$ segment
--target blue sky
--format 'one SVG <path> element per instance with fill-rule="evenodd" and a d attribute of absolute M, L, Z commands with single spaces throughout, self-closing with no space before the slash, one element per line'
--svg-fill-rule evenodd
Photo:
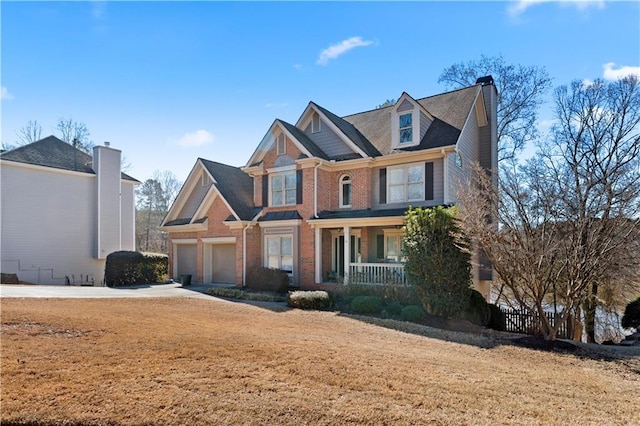
<path fill-rule="evenodd" d="M 150 177 L 154 170 L 169 170 L 184 180 L 198 157 L 238 166 L 244 165 L 276 117 L 294 124 L 310 100 L 341 116 L 371 109 L 389 98 L 397 98 L 404 91 L 417 98 L 445 91 L 436 81 L 444 69 L 454 63 L 502 54 L 509 63 L 545 66 L 555 86 L 577 79 L 614 78 L 629 71 L 640 75 L 640 2 L 598 1 L 553 2 L 532 0 L 507 2 L 339 2 L 319 3 L 285 2 L 1 2 L 1 37 L 2 143 L 14 144 L 17 131 L 30 120 L 36 120 L 43 126 L 43 136 L 54 133 L 58 118 L 70 118 L 87 124 L 94 144 L 108 141 L 123 152 L 131 165 L 129 173 L 140 180 Z M 543 121 L 551 118 L 549 111 L 543 111 Z"/>

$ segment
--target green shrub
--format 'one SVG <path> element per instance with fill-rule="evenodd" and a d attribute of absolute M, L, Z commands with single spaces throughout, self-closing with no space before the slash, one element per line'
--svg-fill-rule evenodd
<path fill-rule="evenodd" d="M 640 328 L 640 297 L 634 301 L 630 302 L 626 307 L 621 322 L 622 327 L 627 328 Z"/>
<path fill-rule="evenodd" d="M 425 317 L 425 313 L 422 307 L 415 305 L 409 305 L 402 308 L 401 313 L 401 317 L 403 321 L 418 322 L 422 321 Z"/>
<path fill-rule="evenodd" d="M 491 311 L 489 305 L 482 294 L 475 290 L 470 290 L 469 301 L 468 306 L 464 314 L 464 318 L 475 324 L 485 326 L 489 323 L 491 316 Z"/>
<path fill-rule="evenodd" d="M 258 267 L 252 268 L 248 271 L 246 282 L 246 287 L 255 291 L 268 291 L 278 293 L 286 293 L 289 286 L 289 277 L 287 273 L 278 269 L 262 267 Z"/>
<path fill-rule="evenodd" d="M 445 317 L 456 317 L 462 315 L 467 310 L 471 280 L 471 272 L 469 242 L 462 234 L 456 216 L 456 208 L 435 207 L 431 208 L 418 208 L 409 208 L 406 217 L 402 246 L 402 254 L 407 259 L 404 263 L 408 281 L 415 287 L 424 307 L 432 314 Z"/>
<path fill-rule="evenodd" d="M 301 309 L 320 310 L 325 310 L 331 308 L 331 299 L 329 295 L 326 291 L 293 291 L 288 294 L 287 302 L 290 307 Z"/>
<path fill-rule="evenodd" d="M 105 284 L 110 287 L 114 287 L 126 285 L 164 282 L 167 278 L 168 270 L 168 256 L 163 254 L 134 252 L 132 251 L 119 251 L 109 254 L 106 259 L 105 272 Z"/>
<path fill-rule="evenodd" d="M 286 301 L 286 296 L 281 294 L 255 292 L 251 292 L 238 288 L 210 287 L 212 288 L 207 289 L 206 293 L 212 296 L 232 299 L 256 301 L 273 302 L 282 302 Z"/>
<path fill-rule="evenodd" d="M 495 330 L 502 331 L 506 331 L 506 319 L 505 315 L 500 308 L 500 307 L 494 304 L 488 304 L 490 311 L 490 318 L 487 327 Z"/>
<path fill-rule="evenodd" d="M 403 307 L 401 303 L 397 301 L 391 301 L 385 306 L 385 310 L 388 316 L 400 316 Z"/>
<path fill-rule="evenodd" d="M 373 296 L 357 296 L 352 300 L 351 305 L 352 310 L 357 313 L 362 314 L 375 314 L 380 313 L 382 308 L 382 304 L 380 298 Z"/>

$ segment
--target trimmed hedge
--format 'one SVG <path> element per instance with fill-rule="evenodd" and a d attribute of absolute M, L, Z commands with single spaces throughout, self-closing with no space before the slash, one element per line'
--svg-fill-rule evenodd
<path fill-rule="evenodd" d="M 326 291 L 293 291 L 288 294 L 287 302 L 290 307 L 301 309 L 320 310 L 325 310 L 331 308 L 331 299 L 329 295 Z"/>
<path fill-rule="evenodd" d="M 249 270 L 247 274 L 246 287 L 255 291 L 266 291 L 278 293 L 285 293 L 288 291 L 289 283 L 289 277 L 286 272 L 284 272 L 278 269 L 262 267 L 256 267 Z"/>
<path fill-rule="evenodd" d="M 627 328 L 640 328 L 640 297 L 634 301 L 630 302 L 626 307 L 621 322 L 622 327 Z"/>
<path fill-rule="evenodd" d="M 492 304 L 488 304 L 490 311 L 490 318 L 487 327 L 495 330 L 502 331 L 506 331 L 506 319 L 505 315 L 498 305 Z"/>
<path fill-rule="evenodd" d="M 167 279 L 168 269 L 168 256 L 163 254 L 151 253 L 145 253 L 129 251 L 119 251 L 109 254 L 106 259 L 105 274 L 105 284 L 109 287 L 114 287 L 126 285 L 154 283 L 163 282 Z"/>
<path fill-rule="evenodd" d="M 358 296 L 352 299 L 351 305 L 351 309 L 355 312 L 359 314 L 377 314 L 381 312 L 382 308 L 382 304 L 380 298 L 373 296 Z"/>
<path fill-rule="evenodd" d="M 422 321 L 425 317 L 425 311 L 420 306 L 416 305 L 409 305 L 402 308 L 401 313 L 401 317 L 403 321 L 418 322 Z"/>
<path fill-rule="evenodd" d="M 491 316 L 491 311 L 489 305 L 483 295 L 476 290 L 471 289 L 470 292 L 468 306 L 463 317 L 464 318 L 473 323 L 478 325 L 485 326 L 489 323 Z"/>

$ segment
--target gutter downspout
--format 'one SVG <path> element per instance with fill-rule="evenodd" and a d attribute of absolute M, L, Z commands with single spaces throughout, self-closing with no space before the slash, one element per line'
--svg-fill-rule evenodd
<path fill-rule="evenodd" d="M 246 268 L 247 270 L 246 255 L 247 248 L 246 241 L 246 232 L 249 227 L 251 227 L 252 223 L 250 221 L 243 229 L 243 270 L 242 285 L 243 289 L 246 285 Z"/>

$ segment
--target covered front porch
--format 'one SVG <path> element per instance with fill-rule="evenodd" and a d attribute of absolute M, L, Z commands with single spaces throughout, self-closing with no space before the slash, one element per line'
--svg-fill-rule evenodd
<path fill-rule="evenodd" d="M 393 285 L 406 285 L 407 283 L 401 256 L 402 228 L 404 221 L 404 211 L 402 214 L 379 217 L 322 219 L 310 221 L 315 230 L 315 283 L 320 284 L 332 283 L 336 284 Z"/>

